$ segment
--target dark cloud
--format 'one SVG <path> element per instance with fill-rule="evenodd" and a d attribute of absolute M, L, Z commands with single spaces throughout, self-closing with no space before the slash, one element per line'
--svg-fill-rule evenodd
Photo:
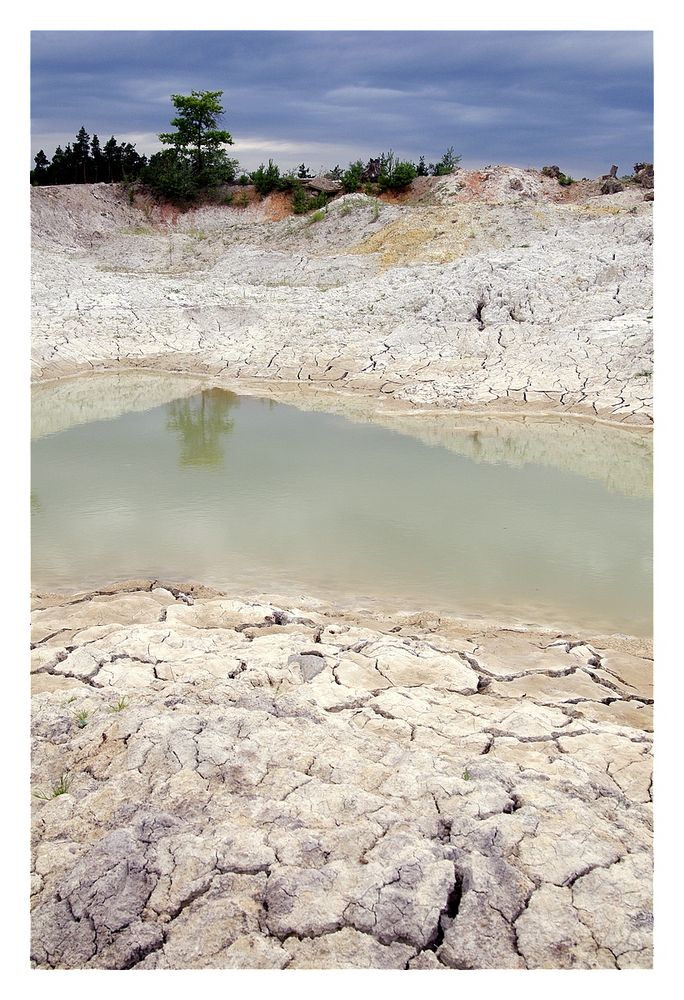
<path fill-rule="evenodd" d="M 532 166 L 554 161 L 576 176 L 594 176 L 614 161 L 626 172 L 636 160 L 652 158 L 652 35 L 648 32 L 184 32 L 33 32 L 32 37 L 32 106 L 33 152 L 42 147 L 50 156 L 56 143 L 68 141 L 82 124 L 102 138 L 112 134 L 135 141 L 141 153 L 158 149 L 156 134 L 167 127 L 172 111 L 169 95 L 197 89 L 222 89 L 227 112 L 225 123 L 235 138 L 234 153 L 248 169 L 270 156 L 286 168 L 304 160 L 316 167 L 374 154 L 390 147 L 404 157 L 434 159 L 453 144 L 467 165 L 503 162 Z"/>

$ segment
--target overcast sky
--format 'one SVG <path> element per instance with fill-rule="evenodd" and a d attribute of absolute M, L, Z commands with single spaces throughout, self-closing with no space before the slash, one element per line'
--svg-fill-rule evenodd
<path fill-rule="evenodd" d="M 425 32 L 315 31 L 309 32 L 41 31 L 32 33 L 32 156 L 41 148 L 51 157 L 56 145 L 71 141 L 82 124 L 104 142 L 111 135 L 136 143 L 139 152 L 150 153 L 160 148 L 156 133 L 167 129 L 173 111 L 169 95 L 197 90 L 224 90 L 224 126 L 236 142 L 229 152 L 248 170 L 271 157 L 285 170 L 304 162 L 318 170 L 392 149 L 403 158 L 435 160 L 451 145 L 469 167 L 500 163 L 537 167 L 553 163 L 577 178 L 605 173 L 613 162 L 626 174 L 638 160 L 652 160 L 652 36 L 650 32 Z"/>

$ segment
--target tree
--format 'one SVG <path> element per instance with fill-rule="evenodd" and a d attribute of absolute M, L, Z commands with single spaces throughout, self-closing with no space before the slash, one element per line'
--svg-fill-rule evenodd
<path fill-rule="evenodd" d="M 233 139 L 228 131 L 217 129 L 218 121 L 224 111 L 219 99 L 224 91 L 193 91 L 190 96 L 172 95 L 171 100 L 179 114 L 170 123 L 177 131 L 158 134 L 162 144 L 174 146 L 178 155 L 190 158 L 194 175 L 199 178 L 208 171 L 225 165 L 225 152 L 221 147 L 233 144 Z"/>
<path fill-rule="evenodd" d="M 428 169 L 426 165 L 424 155 L 422 155 L 419 160 L 417 168 L 417 176 L 428 176 Z"/>
<path fill-rule="evenodd" d="M 113 183 L 119 165 L 120 157 L 118 144 L 114 136 L 111 136 L 103 148 L 104 159 L 106 163 L 108 176 L 107 178 L 109 183 Z"/>
<path fill-rule="evenodd" d="M 90 149 L 90 138 L 83 125 L 82 125 L 76 137 L 73 149 L 75 163 L 77 167 L 79 180 L 82 178 L 83 183 L 87 183 L 87 174 Z"/>
<path fill-rule="evenodd" d="M 103 167 L 103 159 L 99 139 L 97 134 L 93 134 L 91 145 L 91 153 L 93 168 L 93 178 L 95 183 L 97 183 L 99 179 L 100 173 Z"/>
<path fill-rule="evenodd" d="M 306 165 L 303 163 L 298 167 L 297 176 L 300 179 L 305 179 L 313 177 Z"/>
<path fill-rule="evenodd" d="M 34 158 L 35 168 L 31 173 L 31 182 L 38 185 L 45 184 L 47 181 L 50 162 L 42 149 L 41 149 Z"/>

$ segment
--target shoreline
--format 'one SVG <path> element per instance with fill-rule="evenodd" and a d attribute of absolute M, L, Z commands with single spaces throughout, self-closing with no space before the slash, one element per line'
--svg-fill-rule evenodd
<path fill-rule="evenodd" d="M 190 367 L 176 368 L 159 365 L 133 365 L 129 359 L 119 365 L 94 365 L 91 361 L 88 369 L 81 365 L 54 375 L 42 373 L 31 380 L 31 388 L 48 387 L 104 375 L 119 376 L 142 374 L 152 376 L 183 378 L 196 381 L 204 388 L 221 388 L 244 395 L 257 396 L 261 394 L 277 402 L 290 403 L 301 394 L 312 396 L 316 393 L 337 403 L 348 403 L 351 411 L 364 403 L 375 405 L 374 413 L 390 416 L 440 417 L 466 420 L 480 417 L 505 421 L 530 419 L 553 422 L 561 420 L 578 421 L 648 435 L 653 433 L 655 423 L 650 415 L 635 420 L 632 413 L 619 420 L 613 420 L 593 412 L 579 410 L 560 404 L 545 409 L 544 404 L 516 399 L 497 399 L 485 404 L 467 404 L 436 406 L 426 406 L 384 394 L 378 389 L 374 391 L 367 388 L 343 388 L 322 380 L 271 379 L 254 376 L 221 376 L 220 372 L 211 374 L 198 365 L 196 369 Z M 463 429 L 469 429 L 464 422 Z"/>
<path fill-rule="evenodd" d="M 547 622 L 527 622 L 513 615 L 509 618 L 475 613 L 458 613 L 423 607 L 406 608 L 406 602 L 389 598 L 355 600 L 333 595 L 298 594 L 240 588 L 226 589 L 194 580 L 163 577 L 131 577 L 81 589 L 71 587 L 60 591 L 32 586 L 30 595 L 32 611 L 49 606 L 69 606 L 97 598 L 162 588 L 175 595 L 183 594 L 192 599 L 215 599 L 262 604 L 285 604 L 306 609 L 333 619 L 349 621 L 374 621 L 381 627 L 385 625 L 389 628 L 402 621 L 431 621 L 436 627 L 460 630 L 464 632 L 478 630 L 516 633 L 555 638 L 565 636 L 572 640 L 609 644 L 628 651 L 640 650 L 638 655 L 653 656 L 653 633 L 641 635 L 567 623 Z"/>

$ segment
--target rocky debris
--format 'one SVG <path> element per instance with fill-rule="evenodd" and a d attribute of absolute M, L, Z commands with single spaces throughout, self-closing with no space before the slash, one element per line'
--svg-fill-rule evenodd
<path fill-rule="evenodd" d="M 641 186 L 645 188 L 652 189 L 654 188 L 654 167 L 652 163 L 637 163 L 634 167 L 634 180 Z"/>
<path fill-rule="evenodd" d="M 653 190 L 649 190 L 645 192 L 643 200 L 646 202 L 653 202 L 654 200 L 654 192 Z"/>
<path fill-rule="evenodd" d="M 562 194 L 557 182 L 534 171 L 496 167 L 432 180 L 443 205 L 391 205 L 360 194 L 334 199 L 321 221 L 298 217 L 270 223 L 223 206 L 207 206 L 163 224 L 147 217 L 117 190 L 32 189 L 35 241 L 33 260 L 33 368 L 35 380 L 97 370 L 143 367 L 235 379 L 311 384 L 419 407 L 502 410 L 512 405 L 579 413 L 614 421 L 648 424 L 651 419 L 651 383 L 638 374 L 651 370 L 651 211 L 638 188 L 613 195 L 609 207 L 601 197 L 564 205 L 551 200 Z M 109 227 L 91 248 L 90 235 L 101 211 L 111 212 Z"/>
<path fill-rule="evenodd" d="M 33 616 L 33 783 L 32 962 L 40 968 L 643 968 L 651 965 L 651 663 L 648 649 L 632 640 L 491 629 L 446 619 L 343 613 L 323 604 L 289 608 L 209 594 L 184 603 L 191 587 L 150 582 L 37 603 Z"/>
<path fill-rule="evenodd" d="M 317 177 L 302 179 L 300 182 L 304 187 L 320 193 L 333 194 L 338 193 L 342 190 L 342 186 L 341 182 L 324 176 L 315 176 Z"/>
<path fill-rule="evenodd" d="M 554 179 L 558 179 L 562 174 L 560 168 L 556 165 L 549 166 L 544 166 L 541 171 L 544 176 L 549 177 Z"/>
<path fill-rule="evenodd" d="M 603 195 L 610 195 L 618 193 L 624 190 L 624 186 L 612 176 L 609 176 L 604 182 L 601 187 L 600 192 Z"/>
<path fill-rule="evenodd" d="M 618 165 L 613 164 L 610 169 L 609 173 L 602 176 L 602 180 L 613 180 L 617 178 Z"/>

